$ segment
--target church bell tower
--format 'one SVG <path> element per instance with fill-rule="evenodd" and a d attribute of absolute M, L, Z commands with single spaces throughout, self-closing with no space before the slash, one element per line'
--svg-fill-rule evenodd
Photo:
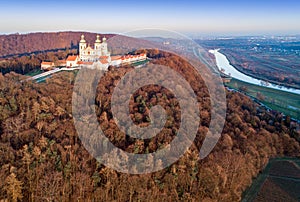
<path fill-rule="evenodd" d="M 84 38 L 84 35 L 82 35 L 81 38 L 79 45 L 79 55 L 82 60 L 82 57 L 81 56 L 83 55 L 83 51 L 86 49 L 87 45 L 87 44 Z"/>
<path fill-rule="evenodd" d="M 94 44 L 94 49 L 96 53 L 96 55 L 100 56 L 101 52 L 101 42 L 100 37 L 98 34 L 96 40 Z"/>

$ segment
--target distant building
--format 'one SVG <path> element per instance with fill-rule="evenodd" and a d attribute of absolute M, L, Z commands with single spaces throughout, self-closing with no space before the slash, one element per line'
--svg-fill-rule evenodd
<path fill-rule="evenodd" d="M 54 62 L 47 62 L 43 61 L 41 64 L 41 70 L 47 70 L 52 68 L 55 67 Z"/>
<path fill-rule="evenodd" d="M 77 64 L 79 60 L 79 57 L 76 55 L 72 56 L 68 56 L 68 58 L 66 60 L 66 66 L 69 67 L 74 67 L 79 66 Z"/>
<path fill-rule="evenodd" d="M 79 43 L 79 55 L 69 55 L 64 64 L 62 61 L 58 66 L 65 66 L 70 68 L 75 67 L 89 68 L 96 69 L 107 70 L 109 66 L 118 66 L 145 60 L 148 58 L 145 53 L 137 55 L 111 56 L 110 52 L 108 51 L 108 47 L 107 42 L 105 36 L 101 42 L 99 34 L 97 36 L 93 48 L 87 44 L 83 34 Z M 51 67 L 51 68 L 55 66 L 54 64 L 49 64 L 46 62 L 42 62 L 41 67 L 44 70 Z"/>

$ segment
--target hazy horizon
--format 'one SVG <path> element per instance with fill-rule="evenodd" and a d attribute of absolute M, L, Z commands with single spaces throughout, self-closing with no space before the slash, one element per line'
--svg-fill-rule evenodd
<path fill-rule="evenodd" d="M 13 0 L 2 3 L 2 11 L 0 15 L 1 26 L 0 30 L 0 34 L 42 32 L 73 31 L 85 31 L 107 33 L 122 33 L 137 29 L 150 28 L 165 29 L 172 30 L 187 34 L 196 34 L 217 36 L 220 35 L 236 35 L 240 36 L 249 35 L 296 35 L 300 33 L 299 13 L 300 5 L 299 1 L 290 0 L 282 1 L 273 0 L 260 1 L 256 0 L 249 2 L 238 1 L 234 0 L 226 1 L 211 1 L 207 2 L 197 1 L 169 1 L 159 2 L 158 0 L 146 1 L 125 1 L 116 0 L 112 2 L 84 1 L 72 0 L 43 2 L 34 0 L 24 1 Z"/>

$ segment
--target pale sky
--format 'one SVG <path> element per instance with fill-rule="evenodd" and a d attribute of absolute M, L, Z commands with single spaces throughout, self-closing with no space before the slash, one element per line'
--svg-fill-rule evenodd
<path fill-rule="evenodd" d="M 167 29 L 184 33 L 221 34 L 237 34 L 241 35 L 262 34 L 300 34 L 300 1 L 292 0 L 262 0 L 244 1 L 226 0 L 220 1 L 216 0 L 196 1 L 186 0 L 188 1 L 168 0 L 161 1 L 155 0 L 125 1 L 117 0 L 101 2 L 103 1 L 56 0 L 48 1 L 24 0 L 22 1 L 12 0 L 10 1 L 1 2 L 0 23 L 0 33 L 14 33 L 18 32 L 22 33 L 48 31 L 89 31 L 103 33 L 121 33 L 130 31 L 135 29 L 152 28 L 158 28 Z"/>

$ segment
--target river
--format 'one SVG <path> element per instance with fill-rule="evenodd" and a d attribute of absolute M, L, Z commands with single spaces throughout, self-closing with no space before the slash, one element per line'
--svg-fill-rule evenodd
<path fill-rule="evenodd" d="M 209 50 L 210 53 L 214 54 L 214 55 L 216 59 L 216 64 L 220 71 L 223 71 L 223 73 L 230 76 L 234 78 L 248 83 L 266 87 L 269 88 L 276 89 L 282 91 L 293 93 L 300 95 L 300 89 L 291 88 L 282 86 L 275 84 L 269 83 L 259 79 L 254 78 L 243 73 L 239 71 L 232 66 L 229 61 L 225 55 L 219 52 L 219 49 L 214 49 L 216 50 Z"/>

